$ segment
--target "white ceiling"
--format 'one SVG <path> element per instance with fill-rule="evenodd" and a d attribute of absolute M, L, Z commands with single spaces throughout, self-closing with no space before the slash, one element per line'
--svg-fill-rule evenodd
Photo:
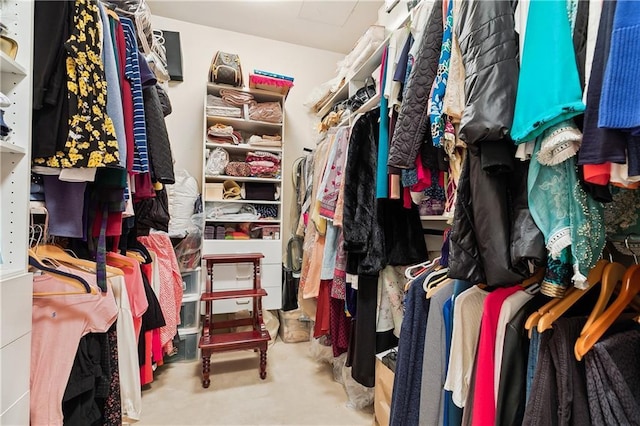
<path fill-rule="evenodd" d="M 152 14 L 184 21 L 257 36 L 336 52 L 347 53 L 353 48 L 358 39 L 368 27 L 377 21 L 377 13 L 383 0 L 288 0 L 231 0 L 213 1 L 147 0 Z"/>

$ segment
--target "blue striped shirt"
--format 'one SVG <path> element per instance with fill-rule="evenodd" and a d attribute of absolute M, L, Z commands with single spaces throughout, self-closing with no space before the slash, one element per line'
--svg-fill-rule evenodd
<path fill-rule="evenodd" d="M 130 81 L 132 90 L 134 123 L 133 124 L 134 136 L 133 173 L 144 173 L 149 172 L 149 160 L 147 148 L 147 139 L 142 88 L 140 70 L 140 66 L 137 52 L 138 48 L 135 28 L 133 22 L 127 18 L 121 18 L 120 21 L 122 25 L 125 37 L 126 49 L 125 76 Z"/>

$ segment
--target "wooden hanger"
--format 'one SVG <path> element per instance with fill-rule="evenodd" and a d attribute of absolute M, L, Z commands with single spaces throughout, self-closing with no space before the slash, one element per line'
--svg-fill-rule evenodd
<path fill-rule="evenodd" d="M 601 284 L 600 293 L 597 301 L 582 330 L 581 335 L 584 334 L 591 325 L 604 311 L 613 293 L 619 282 L 622 282 L 626 269 L 622 264 L 615 262 L 606 265 L 604 269 Z"/>
<path fill-rule="evenodd" d="M 55 276 L 57 280 L 62 281 L 78 289 L 80 291 L 70 292 L 45 292 L 33 293 L 33 296 L 37 297 L 46 296 L 67 295 L 80 294 L 97 294 L 97 290 L 89 285 L 83 278 L 75 275 L 46 266 L 40 258 L 35 253 L 32 249 L 29 249 L 29 264 L 31 267 L 41 271 L 49 275 Z"/>
<path fill-rule="evenodd" d="M 632 302 L 634 298 L 640 291 L 640 265 L 632 265 L 624 274 L 623 281 L 620 293 L 613 303 L 590 326 L 584 334 L 579 337 L 574 348 L 577 360 L 581 360 L 584 356 L 598 341 L 616 320 Z"/>
<path fill-rule="evenodd" d="M 442 279 L 438 279 L 435 281 L 438 281 L 428 288 L 426 295 L 426 298 L 429 299 L 432 297 L 439 291 L 443 288 L 452 283 L 454 281 L 445 275 Z"/>
<path fill-rule="evenodd" d="M 126 253 L 126 257 L 132 258 L 133 259 L 141 263 L 145 263 L 145 260 L 141 254 L 135 251 L 128 250 Z"/>
<path fill-rule="evenodd" d="M 530 277 L 522 281 L 523 282 L 519 285 L 523 288 L 526 288 L 534 284 L 538 284 L 543 280 L 546 270 L 546 268 L 542 267 L 535 271 L 535 273 Z"/>
<path fill-rule="evenodd" d="M 96 262 L 91 261 L 74 257 L 67 253 L 60 247 L 48 244 L 39 245 L 34 248 L 35 254 L 43 258 L 49 258 L 57 260 L 63 263 L 94 271 L 96 271 L 97 266 Z M 106 271 L 111 275 L 118 275 L 123 276 L 124 274 L 120 269 L 107 265 L 106 266 Z"/>
<path fill-rule="evenodd" d="M 605 266 L 610 262 L 607 261 L 601 258 L 589 272 L 587 278 L 587 288 L 583 290 L 576 289 L 564 297 L 557 303 L 552 306 L 547 312 L 542 315 L 537 324 L 537 329 L 539 333 L 551 328 L 553 323 L 557 320 L 601 280 Z"/>

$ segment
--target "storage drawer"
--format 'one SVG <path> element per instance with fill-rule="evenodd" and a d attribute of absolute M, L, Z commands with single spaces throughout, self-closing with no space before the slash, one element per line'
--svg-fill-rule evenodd
<path fill-rule="evenodd" d="M 236 264 L 225 264 L 215 265 L 213 269 L 213 281 L 212 285 L 214 290 L 230 290 L 246 288 L 251 288 L 253 285 L 253 264 L 249 263 L 238 263 Z"/>
<path fill-rule="evenodd" d="M 27 273 L 6 279 L 0 280 L 0 347 L 3 347 L 31 331 L 32 322 L 33 279 L 31 273 Z M 25 353 L 29 354 L 29 350 Z"/>
<path fill-rule="evenodd" d="M 181 305 L 180 314 L 180 325 L 178 325 L 178 329 L 186 329 L 197 328 L 199 325 L 199 295 L 191 295 L 193 296 L 184 297 Z"/>
<path fill-rule="evenodd" d="M 215 314 L 224 313 L 230 313 L 245 310 L 252 310 L 253 308 L 252 298 L 248 297 L 249 298 L 228 299 L 215 301 L 213 303 L 213 311 Z M 264 287 L 268 295 L 262 298 L 262 304 L 263 310 L 276 310 L 281 308 L 281 303 L 282 295 L 281 287 Z"/>
<path fill-rule="evenodd" d="M 271 264 L 282 264 L 282 240 L 269 240 L 259 239 L 235 241 L 233 240 L 207 240 L 205 239 L 203 243 L 203 255 L 212 254 L 234 254 L 261 253 L 265 256 L 262 260 L 262 265 Z"/>
<path fill-rule="evenodd" d="M 199 268 L 192 271 L 184 272 L 181 274 L 182 278 L 183 297 L 190 295 L 199 295 L 201 286 L 200 274 L 201 270 Z"/>
<path fill-rule="evenodd" d="M 0 399 L 0 413 L 4 412 L 22 396 L 29 391 L 30 369 L 31 337 L 31 333 L 28 333 L 0 350 L 0 373 L 2 381 Z"/>
<path fill-rule="evenodd" d="M 0 425 L 29 425 L 29 416 L 30 392 L 26 392 L 18 401 L 0 416 Z"/>
<path fill-rule="evenodd" d="M 192 329 L 183 329 L 179 330 L 179 338 L 180 340 L 177 346 L 177 353 L 174 355 L 169 357 L 165 357 L 164 361 L 168 363 L 186 361 L 193 361 L 199 359 L 199 350 L 198 346 L 200 335 L 200 328 L 194 328 Z"/>

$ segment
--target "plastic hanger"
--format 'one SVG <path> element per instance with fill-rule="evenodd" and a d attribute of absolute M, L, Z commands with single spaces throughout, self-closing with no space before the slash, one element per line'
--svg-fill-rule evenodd
<path fill-rule="evenodd" d="M 77 258 L 72 256 L 66 252 L 60 247 L 48 244 L 39 245 L 34 248 L 35 254 L 43 258 L 49 258 L 57 260 L 63 263 L 94 271 L 96 270 L 97 264 L 93 261 Z M 120 269 L 107 265 L 106 266 L 106 271 L 110 274 L 123 276 L 124 274 Z"/>
<path fill-rule="evenodd" d="M 604 312 L 613 293 L 619 282 L 622 282 L 626 269 L 622 264 L 615 262 L 606 265 L 602 276 L 600 293 L 597 301 L 582 330 L 581 335 L 585 333 L 594 321 Z"/>
<path fill-rule="evenodd" d="M 601 258 L 589 272 L 587 278 L 587 288 L 583 290 L 574 290 L 563 298 L 557 303 L 552 306 L 539 320 L 537 324 L 537 329 L 539 333 L 551 328 L 553 323 L 559 318 L 600 281 L 603 275 L 604 268 L 609 262 Z"/>
<path fill-rule="evenodd" d="M 448 272 L 448 268 L 443 268 L 430 272 L 429 274 L 425 279 L 423 283 L 423 288 L 425 292 L 426 293 L 429 289 L 431 286 L 432 280 L 435 278 L 442 277 L 440 276 L 444 275 L 446 279 L 446 275 Z"/>
<path fill-rule="evenodd" d="M 50 296 L 61 295 L 84 294 L 97 294 L 97 291 L 92 287 L 81 277 L 69 273 L 45 266 L 42 260 L 34 253 L 32 249 L 29 249 L 29 265 L 34 268 L 39 270 L 47 274 L 55 276 L 59 280 L 69 284 L 79 289 L 81 291 L 71 292 L 55 292 L 33 293 L 33 296 Z"/>
<path fill-rule="evenodd" d="M 614 301 L 590 326 L 584 334 L 579 337 L 574 348 L 577 360 L 581 360 L 584 356 L 598 341 L 631 303 L 636 295 L 640 292 L 640 265 L 632 265 L 624 274 L 623 281 L 620 293 Z"/>
<path fill-rule="evenodd" d="M 413 279 L 420 275 L 422 272 L 432 266 L 439 264 L 440 257 L 436 257 L 435 259 L 423 262 L 409 267 L 405 269 L 405 277 L 408 279 Z M 413 271 L 419 271 L 414 274 Z"/>

